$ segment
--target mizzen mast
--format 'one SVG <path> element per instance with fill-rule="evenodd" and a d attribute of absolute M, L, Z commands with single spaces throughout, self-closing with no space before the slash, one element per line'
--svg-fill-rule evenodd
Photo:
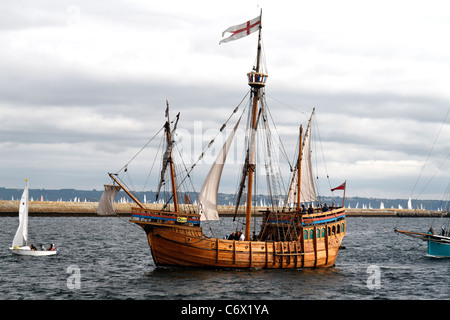
<path fill-rule="evenodd" d="M 302 139 L 303 127 L 304 126 L 300 125 L 299 148 L 299 154 L 297 168 L 297 194 L 297 212 L 300 212 L 301 190 L 301 166 L 303 154 L 303 146 Z"/>

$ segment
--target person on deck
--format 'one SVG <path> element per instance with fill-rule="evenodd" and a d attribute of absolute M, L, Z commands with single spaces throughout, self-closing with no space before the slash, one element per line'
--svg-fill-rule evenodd
<path fill-rule="evenodd" d="M 323 212 L 325 212 L 329 211 L 329 209 L 326 203 L 325 203 L 322 209 Z"/>
<path fill-rule="evenodd" d="M 308 209 L 308 213 L 311 214 L 314 212 L 312 205 L 313 204 L 310 204 Z"/>

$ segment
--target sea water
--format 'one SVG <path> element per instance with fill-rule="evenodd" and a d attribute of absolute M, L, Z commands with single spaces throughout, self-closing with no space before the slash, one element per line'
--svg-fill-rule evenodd
<path fill-rule="evenodd" d="M 184 300 L 188 299 L 213 300 L 333 300 L 388 299 L 399 300 L 426 299 L 450 299 L 450 258 L 437 259 L 427 256 L 426 242 L 396 234 L 393 227 L 408 230 L 426 232 L 432 223 L 437 223 L 436 218 L 370 218 L 348 217 L 346 235 L 334 267 L 325 269 L 274 270 L 256 269 L 231 269 L 165 268 L 155 267 L 144 231 L 124 217 L 29 217 L 30 241 L 37 246 L 43 243 L 46 248 L 51 243 L 55 244 L 59 252 L 56 256 L 34 257 L 12 255 L 9 251 L 19 220 L 13 217 L 2 217 L 0 239 L 0 300 L 26 300 Z M 222 218 L 221 222 L 214 223 L 215 236 L 222 237 L 233 229 L 232 218 Z"/>

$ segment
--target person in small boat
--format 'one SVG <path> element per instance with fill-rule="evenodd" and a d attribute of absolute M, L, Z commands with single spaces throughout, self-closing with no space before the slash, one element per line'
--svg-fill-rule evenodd
<path fill-rule="evenodd" d="M 40 248 L 42 251 L 46 251 L 45 247 L 44 247 L 42 243 L 40 246 Z"/>
<path fill-rule="evenodd" d="M 51 244 L 48 250 L 51 251 L 55 251 L 55 249 L 54 244 Z"/>
<path fill-rule="evenodd" d="M 38 249 L 33 245 L 35 244 L 31 244 L 30 247 L 31 250 L 35 251 Z"/>

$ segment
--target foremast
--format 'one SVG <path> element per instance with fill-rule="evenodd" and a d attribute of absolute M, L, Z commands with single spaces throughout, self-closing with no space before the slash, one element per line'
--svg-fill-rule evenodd
<path fill-rule="evenodd" d="M 165 125 L 165 126 L 167 141 L 169 147 L 168 148 L 169 151 L 168 158 L 170 173 L 171 182 L 173 198 L 174 206 L 174 211 L 178 213 L 178 204 L 177 195 L 176 184 L 175 179 L 174 164 L 172 156 L 172 146 L 174 142 L 173 141 L 172 133 L 170 129 L 169 112 L 168 113 L 169 107 L 168 101 L 166 101 L 166 107 L 167 105 L 166 112 L 167 119 Z M 175 123 L 175 127 L 176 129 L 176 125 Z"/>
<path fill-rule="evenodd" d="M 161 171 L 161 176 L 157 192 L 157 200 L 158 198 L 161 187 L 164 183 L 164 176 L 168 165 L 169 169 L 172 192 L 172 197 L 174 205 L 174 212 L 178 212 L 179 207 L 178 204 L 177 191 L 175 177 L 174 163 L 172 155 L 172 150 L 174 142 L 173 135 L 175 130 L 177 126 L 180 113 L 176 116 L 176 121 L 172 131 L 170 126 L 169 111 L 169 104 L 166 99 L 166 121 L 164 125 L 165 132 L 167 143 L 167 147 L 163 157 L 163 167 Z M 142 209 L 146 208 L 127 188 L 123 183 L 121 183 L 117 177 L 117 172 L 116 174 L 108 173 L 111 179 L 115 181 L 120 188 Z"/>

